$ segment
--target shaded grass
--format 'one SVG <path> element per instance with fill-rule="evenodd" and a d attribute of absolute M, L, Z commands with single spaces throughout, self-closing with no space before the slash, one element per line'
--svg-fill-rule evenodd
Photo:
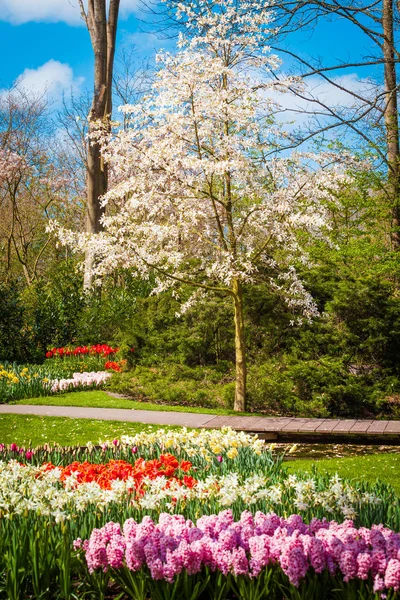
<path fill-rule="evenodd" d="M 47 443 L 57 443 L 64 446 L 83 445 L 90 441 L 95 443 L 100 440 L 117 438 L 124 434 L 131 435 L 144 431 L 153 431 L 159 429 L 179 429 L 179 427 L 163 427 L 137 423 L 127 423 L 115 421 L 107 421 L 84 419 L 76 419 L 61 417 L 55 417 L 5 414 L 0 416 L 0 443 L 10 444 L 14 442 L 18 445 L 34 447 Z"/>
<path fill-rule="evenodd" d="M 113 397 L 101 390 L 73 392 L 55 396 L 47 396 L 35 398 L 29 398 L 10 403 L 8 404 L 17 404 L 40 405 L 90 407 L 157 411 L 170 412 L 180 412 L 202 414 L 256 416 L 256 413 L 242 413 L 227 409 L 221 408 L 213 408 L 193 407 L 174 405 L 160 404 Z"/>
<path fill-rule="evenodd" d="M 321 473 L 328 473 L 333 475 L 336 473 L 343 478 L 374 483 L 378 480 L 390 484 L 400 493 L 400 455 L 397 453 L 378 454 L 332 459 L 307 460 L 301 459 L 291 461 L 285 464 L 292 473 L 303 471 L 311 472 L 314 467 Z"/>

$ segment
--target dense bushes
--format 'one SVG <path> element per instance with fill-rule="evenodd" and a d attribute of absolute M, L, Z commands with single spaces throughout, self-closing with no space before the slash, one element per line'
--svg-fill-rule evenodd
<path fill-rule="evenodd" d="M 330 415 L 367 417 L 378 414 L 395 416 L 399 414 L 400 382 L 398 378 L 398 329 L 400 325 L 400 304 L 394 283 L 370 277 L 347 279 L 338 283 L 336 274 L 329 283 L 325 272 L 323 286 L 320 278 L 313 292 L 323 315 L 311 324 L 293 327 L 288 324 L 292 317 L 279 298 L 260 286 L 249 291 L 246 298 L 247 343 L 249 350 L 248 398 L 250 410 L 284 414 L 326 417 Z M 178 319 L 174 316 L 179 304 L 166 294 L 156 298 L 151 297 L 138 301 L 132 323 L 140 333 L 135 362 L 142 366 L 114 383 L 115 389 L 140 397 L 174 404 L 217 405 L 231 407 L 233 402 L 233 349 L 231 325 L 231 307 L 217 298 Z"/>
<path fill-rule="evenodd" d="M 26 353 L 26 342 L 29 337 L 24 329 L 25 325 L 24 311 L 18 287 L 14 282 L 10 283 L 0 283 L 0 361 L 13 360 L 24 360 Z"/>
<path fill-rule="evenodd" d="M 81 276 L 71 263 L 61 263 L 48 272 L 50 276 L 23 290 L 16 283 L 2 284 L 0 298 L 0 361 L 37 362 L 43 360 L 45 349 L 53 345 L 107 343 L 117 345 L 134 370 L 115 378 L 112 389 L 143 399 L 186 405 L 232 407 L 234 394 L 234 359 L 232 309 L 229 300 L 215 296 L 177 318 L 180 303 L 167 292 L 157 296 L 148 295 L 152 286 L 124 274 L 109 280 L 101 290 L 89 296 L 83 295 Z M 324 263 L 311 271 L 307 284 L 319 307 L 322 316 L 310 324 L 290 326 L 293 316 L 278 295 L 262 285 L 251 287 L 245 296 L 247 345 L 249 358 L 248 397 L 250 410 L 279 414 L 318 416 L 364 416 L 381 415 L 400 416 L 400 299 L 395 278 L 363 268 L 351 275 L 347 266 L 341 270 L 336 260 Z M 182 290 L 183 300 L 188 291 Z"/>

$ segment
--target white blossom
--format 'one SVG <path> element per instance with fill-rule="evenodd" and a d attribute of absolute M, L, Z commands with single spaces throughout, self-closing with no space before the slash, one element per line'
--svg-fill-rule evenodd
<path fill-rule="evenodd" d="M 89 250 L 94 259 L 94 275 L 99 278 L 119 267 L 133 270 L 146 280 L 155 273 L 155 293 L 185 283 L 201 289 L 202 293 L 193 295 L 182 309 L 187 309 L 209 289 L 230 293 L 234 281 L 247 284 L 264 280 L 285 297 L 290 308 L 309 319 L 317 314 L 316 306 L 299 279 L 295 267 L 297 262 L 308 264 L 308 258 L 297 232 L 304 231 L 309 238 L 323 238 L 328 231 L 327 202 L 334 202 L 341 189 L 352 181 L 346 170 L 352 159 L 345 154 L 338 157 L 330 153 L 294 153 L 290 156 L 280 156 L 276 153 L 285 134 L 273 121 L 274 103 L 268 96 L 267 73 L 278 68 L 279 60 L 268 50 L 268 41 L 277 33 L 273 26 L 273 3 L 265 0 L 217 0 L 210 4 L 197 0 L 177 4 L 177 17 L 186 25 L 186 33 L 180 36 L 176 55 L 161 51 L 157 57 L 159 69 L 152 91 L 140 104 L 121 107 L 129 126 L 110 134 L 100 127 L 96 133 L 112 176 L 111 187 L 102 200 L 106 210 L 103 220 L 104 231 L 93 236 L 73 234 L 54 223 L 61 240 L 79 250 Z"/>

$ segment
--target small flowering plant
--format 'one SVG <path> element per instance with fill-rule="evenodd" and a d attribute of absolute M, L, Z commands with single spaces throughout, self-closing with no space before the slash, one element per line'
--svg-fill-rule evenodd
<path fill-rule="evenodd" d="M 26 398 L 31 398 L 41 396 L 47 396 L 57 393 L 79 389 L 96 388 L 103 387 L 111 376 L 109 371 L 75 372 L 64 374 L 62 369 L 53 369 L 49 370 L 45 366 L 21 366 L 14 364 L 4 364 L 0 366 L 0 402 L 6 402 Z"/>
<path fill-rule="evenodd" d="M 125 360 L 120 360 L 119 362 L 115 361 L 109 361 L 105 362 L 104 367 L 107 371 L 108 370 L 116 372 L 120 372 L 126 367 L 127 361 Z"/>
<path fill-rule="evenodd" d="M 4 403 L 13 400 L 17 400 L 21 398 L 33 397 L 49 395 L 51 386 L 49 374 L 46 369 L 41 366 L 35 365 L 31 365 L 25 366 L 3 362 L 0 366 L 0 403 Z"/>
<path fill-rule="evenodd" d="M 177 512 L 184 510 L 188 517 L 230 508 L 237 514 L 246 507 L 254 511 L 287 513 L 297 511 L 309 520 L 313 516 L 341 519 L 349 518 L 356 519 L 358 523 L 369 524 L 381 521 L 396 526 L 400 521 L 400 510 L 394 513 L 390 506 L 397 500 L 389 490 L 383 498 L 383 487 L 358 486 L 334 476 L 289 475 L 284 467 L 280 456 L 275 456 L 254 437 L 233 431 L 167 432 L 164 437 L 162 430 L 154 434 L 139 434 L 128 444 L 119 439 L 77 449 L 48 448 L 31 450 L 20 448 L 15 444 L 0 450 L 0 505 L 7 514 L 19 514 L 29 507 L 51 516 L 62 514 L 67 521 L 77 510 L 83 511 L 91 503 L 114 506 L 119 510 L 128 503 L 136 510 Z M 140 493 L 132 498 L 133 490 Z M 157 440 L 150 445 L 155 434 Z M 55 504 L 47 502 L 50 497 Z M 75 458 L 71 462 L 71 451 Z"/>

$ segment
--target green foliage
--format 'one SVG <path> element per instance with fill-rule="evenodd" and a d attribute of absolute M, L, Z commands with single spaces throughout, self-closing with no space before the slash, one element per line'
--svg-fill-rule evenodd
<path fill-rule="evenodd" d="M 128 273 L 121 273 L 114 278 L 110 278 L 105 281 L 103 287 L 91 293 L 84 298 L 85 302 L 79 315 L 76 338 L 78 344 L 112 343 L 119 346 L 126 352 L 132 347 L 138 347 L 138 337 L 135 319 L 137 314 L 137 304 L 142 297 L 147 297 L 151 289 L 148 282 L 143 282 L 134 278 Z"/>
<path fill-rule="evenodd" d="M 297 316 L 287 306 L 278 293 L 269 287 L 267 273 L 264 283 L 245 287 L 244 297 L 248 362 L 248 407 L 250 411 L 311 416 L 390 416 L 400 418 L 400 333 L 399 254 L 390 250 L 390 208 L 381 190 L 380 174 L 367 173 L 358 176 L 357 184 L 328 206 L 331 216 L 333 245 L 307 242 L 314 268 L 297 267 L 321 314 L 312 324 L 290 325 Z M 205 408 L 232 407 L 234 395 L 234 349 L 233 308 L 229 298 L 211 296 L 182 315 L 177 317 L 181 305 L 193 290 L 182 287 L 179 300 L 169 292 L 150 296 L 151 282 L 141 281 L 125 271 L 105 280 L 102 289 L 87 295 L 82 294 L 82 276 L 76 272 L 74 261 L 68 260 L 52 266 L 39 281 L 24 290 L 12 284 L 2 284 L 0 291 L 0 360 L 42 363 L 46 348 L 55 345 L 105 343 L 120 347 L 119 358 L 126 359 L 128 368 L 135 370 L 114 380 L 113 387 L 136 398 L 185 406 L 190 404 Z"/>
<path fill-rule="evenodd" d="M 16 283 L 0 283 L 0 361 L 13 360 L 22 361 L 25 356 L 25 349 L 27 344 L 29 344 L 29 332 L 25 330 L 24 309 L 21 300 L 20 291 Z"/>
<path fill-rule="evenodd" d="M 169 362 L 191 365 L 202 365 L 217 364 L 222 361 L 231 361 L 234 357 L 232 345 L 233 332 L 232 311 L 231 305 L 227 305 L 226 300 L 215 297 L 204 303 L 197 305 L 190 311 L 179 317 L 177 313 L 180 308 L 180 302 L 172 297 L 170 293 L 165 293 L 158 296 L 152 296 L 137 299 L 136 311 L 132 318 L 131 325 L 131 335 L 134 339 L 137 357 L 141 364 L 149 366 L 157 365 Z M 187 295 L 189 291 L 183 290 L 183 300 Z"/>
<path fill-rule="evenodd" d="M 63 346 L 68 344 L 76 338 L 78 320 L 78 316 L 83 303 L 82 292 L 82 277 L 75 272 L 75 263 L 65 261 L 54 267 L 48 274 L 47 280 L 41 279 L 25 291 L 25 303 L 28 315 L 33 325 L 32 334 L 37 346 L 44 353 L 49 346 Z"/>
<path fill-rule="evenodd" d="M 305 360 L 295 359 L 290 355 L 282 355 L 260 365 L 252 365 L 249 370 L 249 401 L 252 410 L 269 412 L 294 416 L 318 417 L 341 416 L 371 416 L 376 408 L 375 401 L 376 389 L 370 387 L 366 378 L 356 376 L 349 373 L 340 358 L 325 356 L 318 360 Z"/>
<path fill-rule="evenodd" d="M 233 408 L 234 387 L 231 382 L 234 377 L 232 368 L 227 372 L 225 363 L 212 367 L 192 367 L 180 364 L 168 363 L 154 367 L 148 367 L 137 364 L 130 372 L 115 374 L 107 387 L 113 391 L 127 395 L 135 400 L 146 402 L 150 400 L 156 403 L 163 403 L 172 406 L 197 406 L 205 408 L 215 408 L 220 407 Z"/>

